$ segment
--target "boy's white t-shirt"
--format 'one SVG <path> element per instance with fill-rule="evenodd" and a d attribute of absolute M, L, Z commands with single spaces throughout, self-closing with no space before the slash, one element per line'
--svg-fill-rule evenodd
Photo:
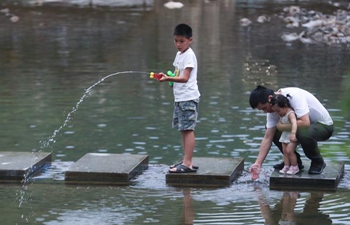
<path fill-rule="evenodd" d="M 177 52 L 175 59 L 173 64 L 175 68 L 175 72 L 174 72 L 176 77 L 184 75 L 183 74 L 185 69 L 188 68 L 192 68 L 189 79 L 186 83 L 182 83 L 174 82 L 173 86 L 173 90 L 175 101 L 175 102 L 179 102 L 192 100 L 200 98 L 200 94 L 197 83 L 197 60 L 195 54 L 191 48 L 188 49 L 188 50 L 181 54 L 181 51 Z"/>
<path fill-rule="evenodd" d="M 297 119 L 309 113 L 310 123 L 316 123 L 318 122 L 327 125 L 332 125 L 333 121 L 329 113 L 323 105 L 319 101 L 316 97 L 309 92 L 305 90 L 299 88 L 293 87 L 288 88 L 283 88 L 278 91 L 282 93 L 281 94 L 287 97 L 289 101 L 291 106 L 294 110 L 297 117 Z M 276 113 L 267 113 L 267 120 L 266 127 L 269 128 L 275 127 L 281 117 Z"/>

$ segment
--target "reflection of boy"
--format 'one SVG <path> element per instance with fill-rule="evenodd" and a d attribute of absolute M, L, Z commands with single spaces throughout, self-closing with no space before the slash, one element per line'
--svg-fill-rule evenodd
<path fill-rule="evenodd" d="M 194 131 L 198 114 L 198 107 L 200 95 L 197 83 L 197 60 L 195 54 L 191 48 L 190 45 L 192 41 L 192 31 L 191 27 L 185 24 L 180 24 L 175 27 L 173 35 L 174 35 L 174 44 L 178 51 L 173 64 L 175 67 L 175 77 L 167 76 L 162 73 L 162 77 L 159 81 L 161 82 L 168 81 L 174 82 L 173 86 L 174 102 L 175 100 L 173 119 L 172 124 L 173 128 L 181 131 L 183 148 L 184 148 L 184 157 L 182 162 L 170 168 L 169 173 L 180 173 L 197 172 L 193 167 L 192 158 L 195 145 L 195 138 Z"/>
<path fill-rule="evenodd" d="M 182 214 L 181 223 L 178 224 L 187 225 L 192 225 L 194 221 L 195 216 L 194 209 L 192 204 L 191 191 L 188 189 L 183 189 L 183 193 L 184 197 L 183 203 Z"/>

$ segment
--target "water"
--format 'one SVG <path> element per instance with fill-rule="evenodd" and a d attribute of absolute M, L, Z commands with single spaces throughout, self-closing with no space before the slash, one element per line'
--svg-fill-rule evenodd
<path fill-rule="evenodd" d="M 287 43 L 282 40 L 282 34 L 290 31 L 277 16 L 267 24 L 254 23 L 248 27 L 240 27 L 239 20 L 244 17 L 254 21 L 260 14 L 277 15 L 286 7 L 296 2 L 289 1 L 183 1 L 185 7 L 179 10 L 170 10 L 163 8 L 164 1 L 147 2 L 145 6 L 126 7 L 90 6 L 83 0 L 81 5 L 47 4 L 40 6 L 1 1 L 0 9 L 7 8 L 21 19 L 17 22 L 11 22 L 9 17 L 0 12 L 0 117 L 1 121 L 0 140 L 1 151 L 47 151 L 53 154 L 53 165 L 27 183 L 18 185 L 0 184 L 0 196 L 1 224 L 221 224 L 275 224 L 287 220 L 301 224 L 348 224 L 349 210 L 349 126 L 349 46 L 345 44 L 338 45 Z M 344 161 L 346 172 L 336 192 L 293 191 L 289 192 L 269 190 L 269 178 L 274 164 L 283 158 L 274 146 L 265 162 L 261 177 L 254 182 L 246 171 L 254 161 L 264 131 L 265 115 L 249 108 L 248 94 L 258 83 L 276 89 L 285 86 L 298 86 L 313 92 L 329 110 L 336 126 L 334 136 L 320 145 L 326 161 Z M 182 156 L 180 134 L 171 128 L 173 95 L 168 85 L 150 79 L 146 73 L 172 70 L 175 50 L 171 33 L 174 26 L 180 22 L 190 23 L 194 31 L 193 47 L 199 63 L 199 87 L 202 95 L 198 125 L 196 131 L 196 156 L 225 157 L 245 157 L 245 171 L 230 187 L 217 189 L 187 188 L 173 188 L 164 184 L 168 166 Z M 150 168 L 129 187 L 74 185 L 65 185 L 63 171 L 88 152 L 145 154 L 149 154 Z M 330 14 L 339 9 L 325 1 L 298 1 L 300 6 Z M 346 2 L 342 2 L 342 10 L 347 8 Z M 303 28 L 295 28 L 299 33 Z"/>

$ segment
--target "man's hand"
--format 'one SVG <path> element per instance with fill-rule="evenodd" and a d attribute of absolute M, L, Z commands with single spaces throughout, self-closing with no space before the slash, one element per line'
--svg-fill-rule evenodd
<path fill-rule="evenodd" d="M 259 176 L 259 175 L 261 171 L 261 164 L 257 163 L 254 163 L 249 169 L 249 171 L 252 175 L 252 179 L 255 180 L 260 177 Z"/>

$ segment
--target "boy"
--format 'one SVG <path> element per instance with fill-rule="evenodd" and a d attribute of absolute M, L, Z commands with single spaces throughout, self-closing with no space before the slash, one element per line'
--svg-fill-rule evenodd
<path fill-rule="evenodd" d="M 191 27 L 185 24 L 180 24 L 175 27 L 173 34 L 174 36 L 174 44 L 178 51 L 173 64 L 175 68 L 174 77 L 168 76 L 162 73 L 162 78 L 158 81 L 162 82 L 166 81 L 173 82 L 174 102 L 175 100 L 172 127 L 181 131 L 182 141 L 184 152 L 183 162 L 170 166 L 169 173 L 183 173 L 196 172 L 198 168 L 193 166 L 192 160 L 195 143 L 195 138 L 194 131 L 198 114 L 198 106 L 200 99 L 200 94 L 197 83 L 197 60 L 195 54 L 191 48 L 190 45 L 193 39 L 192 36 L 192 31 Z"/>

